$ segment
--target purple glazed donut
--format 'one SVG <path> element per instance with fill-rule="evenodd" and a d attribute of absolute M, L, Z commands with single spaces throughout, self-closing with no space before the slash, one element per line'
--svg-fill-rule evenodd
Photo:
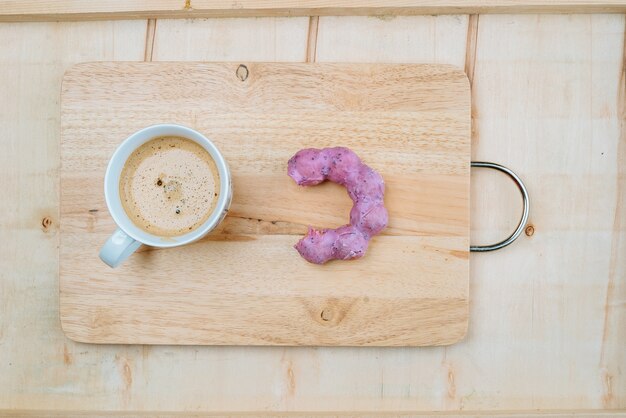
<path fill-rule="evenodd" d="M 350 224 L 334 229 L 316 230 L 310 227 L 307 234 L 294 246 L 302 257 L 311 263 L 322 264 L 334 259 L 344 260 L 362 257 L 366 251 L 371 237 L 381 232 L 387 226 L 388 214 L 384 206 L 384 181 L 378 173 L 363 163 L 353 151 L 344 147 L 319 149 L 303 149 L 296 153 L 288 162 L 288 175 L 300 186 L 313 186 L 327 180 L 344 186 L 354 203 L 350 215 Z"/>

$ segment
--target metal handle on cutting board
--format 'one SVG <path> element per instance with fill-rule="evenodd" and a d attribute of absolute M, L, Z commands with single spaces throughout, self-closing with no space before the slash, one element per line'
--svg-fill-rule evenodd
<path fill-rule="evenodd" d="M 523 182 L 518 175 L 508 168 L 495 163 L 489 162 L 471 161 L 471 167 L 486 168 L 494 169 L 502 172 L 506 174 L 514 181 L 521 193 L 523 201 L 523 209 L 522 216 L 518 225 L 514 232 L 507 238 L 495 244 L 480 246 L 470 246 L 470 252 L 485 252 L 498 250 L 507 246 L 517 239 L 526 226 L 528 220 L 530 203 L 528 192 Z"/>

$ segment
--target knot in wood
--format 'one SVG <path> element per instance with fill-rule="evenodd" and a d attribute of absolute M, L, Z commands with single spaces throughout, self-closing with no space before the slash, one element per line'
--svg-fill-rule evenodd
<path fill-rule="evenodd" d="M 248 77 L 249 73 L 248 67 L 242 64 L 240 65 L 239 65 L 236 71 L 236 75 L 241 81 L 245 81 Z"/>

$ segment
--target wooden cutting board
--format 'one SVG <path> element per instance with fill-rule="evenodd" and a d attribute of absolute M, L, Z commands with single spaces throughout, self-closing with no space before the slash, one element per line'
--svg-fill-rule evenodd
<path fill-rule="evenodd" d="M 247 345 L 340 345 L 407 346 L 452 344 L 465 336 L 468 318 L 470 122 L 470 97 L 468 81 L 462 70 L 446 65 L 221 63 L 88 63 L 75 66 L 65 74 L 62 87 L 61 136 L 60 310 L 63 330 L 70 339 L 93 343 Z M 115 227 L 104 202 L 103 178 L 109 157 L 120 142 L 138 129 L 154 123 L 181 123 L 200 131 L 216 143 L 228 160 L 233 176 L 234 195 L 230 213 L 219 229 L 206 239 L 189 246 L 165 250 L 143 247 L 117 270 L 108 267 L 98 259 L 98 251 Z M 332 184 L 300 189 L 286 174 L 287 159 L 302 147 L 348 146 L 385 177 L 389 227 L 373 240 L 365 257 L 351 261 L 337 261 L 321 266 L 306 263 L 292 247 L 309 226 L 335 227 L 348 222 L 351 202 L 343 188 Z"/>

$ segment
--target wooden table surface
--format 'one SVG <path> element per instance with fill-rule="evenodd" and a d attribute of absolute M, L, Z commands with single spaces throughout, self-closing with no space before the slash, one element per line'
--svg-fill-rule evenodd
<path fill-rule="evenodd" d="M 529 14 L 372 17 L 317 17 L 19 23 L 0 23 L 0 177 L 2 181 L 0 233 L 0 406 L 6 415 L 40 413 L 63 416 L 68 411 L 375 411 L 476 411 L 556 411 L 625 409 L 626 405 L 626 90 L 624 51 L 625 15 L 535 15 Z M 518 242 L 500 252 L 471 255 L 469 333 L 463 342 L 447 347 L 419 348 L 323 348 L 124 346 L 79 344 L 67 339 L 60 329 L 58 294 L 59 131 L 59 96 L 62 74 L 74 63 L 101 60 L 138 61 L 274 61 L 451 63 L 465 69 L 472 83 L 473 113 L 472 159 L 500 162 L 517 171 L 527 183 L 532 199 L 530 224 Z M 505 236 L 516 224 L 521 206 L 518 192 L 504 176 L 484 170 L 472 173 L 472 244 L 490 243 Z"/>

